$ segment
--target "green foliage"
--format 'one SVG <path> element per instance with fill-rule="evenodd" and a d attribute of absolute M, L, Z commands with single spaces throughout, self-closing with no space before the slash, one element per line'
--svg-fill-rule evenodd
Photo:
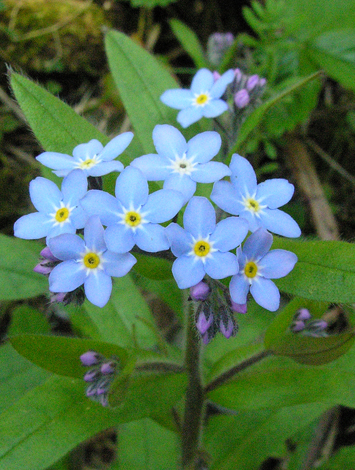
<path fill-rule="evenodd" d="M 183 48 L 190 56 L 193 60 L 197 68 L 208 67 L 208 63 L 205 57 L 204 51 L 198 38 L 194 31 L 180 21 L 176 19 L 170 20 L 170 25 L 175 35 L 181 44 Z"/>
<path fill-rule="evenodd" d="M 23 333 L 31 333 L 50 334 L 50 327 L 48 322 L 44 314 L 33 308 L 29 306 L 24 304 L 17 307 L 11 312 L 11 323 L 8 332 L 10 336 Z"/>
<path fill-rule="evenodd" d="M 151 9 L 157 6 L 164 7 L 178 0 L 130 0 L 131 3 L 133 7 L 145 7 L 143 8 Z"/>

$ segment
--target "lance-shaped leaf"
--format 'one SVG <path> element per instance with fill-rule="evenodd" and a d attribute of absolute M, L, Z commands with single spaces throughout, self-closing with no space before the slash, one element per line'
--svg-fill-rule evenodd
<path fill-rule="evenodd" d="M 176 19 L 172 19 L 169 23 L 171 27 L 173 32 L 181 44 L 183 48 L 190 56 L 193 60 L 197 68 L 208 67 L 208 61 L 206 60 L 204 52 L 201 44 L 195 32 L 186 25 L 180 21 Z"/>
<path fill-rule="evenodd" d="M 282 279 L 274 280 L 281 291 L 307 299 L 339 303 L 353 303 L 355 299 L 355 245 L 351 243 L 336 241 L 316 241 L 294 240 L 274 237 L 274 242 L 272 248 L 276 248 L 288 250 L 296 254 L 299 259 L 291 273 Z"/>

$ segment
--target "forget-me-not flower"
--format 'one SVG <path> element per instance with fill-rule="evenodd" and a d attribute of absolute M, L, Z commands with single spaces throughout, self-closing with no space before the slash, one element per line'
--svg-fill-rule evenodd
<path fill-rule="evenodd" d="M 232 300 L 236 303 L 241 304 L 246 303 L 249 290 L 255 301 L 262 307 L 271 311 L 277 311 L 280 301 L 280 294 L 278 288 L 271 279 L 277 279 L 286 276 L 294 267 L 297 261 L 297 257 L 294 253 L 280 249 L 270 250 L 273 240 L 272 235 L 263 228 L 258 228 L 245 242 L 243 248 L 238 248 L 237 253 L 239 268 L 239 272 L 232 277 L 230 284 L 230 292 Z"/>
<path fill-rule="evenodd" d="M 196 190 L 196 183 L 211 183 L 219 180 L 226 176 L 231 174 L 230 169 L 223 163 L 209 161 L 220 151 L 221 141 L 221 137 L 217 132 L 209 131 L 201 133 L 195 136 L 187 142 L 179 130 L 170 125 L 156 125 L 153 131 L 153 140 L 158 154 L 149 154 L 136 158 L 131 164 L 131 166 L 140 169 L 149 181 L 154 181 L 165 180 L 164 185 L 164 189 L 173 189 L 181 192 L 184 196 L 184 204 L 192 197 Z"/>
<path fill-rule="evenodd" d="M 76 234 L 63 234 L 49 240 L 49 247 L 54 256 L 63 261 L 63 262 L 54 267 L 49 277 L 49 291 L 54 292 L 71 292 L 83 284 L 86 296 L 90 302 L 97 306 L 102 307 L 108 302 L 112 289 L 112 281 L 111 276 L 118 277 L 125 276 L 136 262 L 135 257 L 129 253 L 120 254 L 109 251 L 104 240 L 104 231 L 98 216 L 91 216 L 84 228 L 84 240 Z"/>
<path fill-rule="evenodd" d="M 259 228 L 262 227 L 274 233 L 287 237 L 300 237 L 301 231 L 297 223 L 286 213 L 278 209 L 290 200 L 294 191 L 294 186 L 285 179 L 271 179 L 257 185 L 256 176 L 253 167 L 244 157 L 234 154 L 231 161 L 230 168 L 232 172 L 231 179 L 231 183 L 226 181 L 220 181 L 215 184 L 211 196 L 212 201 L 223 210 L 233 215 L 238 215 L 246 219 L 249 224 L 249 229 L 253 232 Z"/>
<path fill-rule="evenodd" d="M 63 179 L 61 191 L 54 182 L 42 177 L 38 177 L 31 181 L 30 186 L 30 195 L 32 203 L 38 212 L 25 215 L 16 221 L 14 227 L 14 236 L 26 239 L 38 239 L 44 237 L 51 238 L 63 233 L 75 233 L 77 229 L 83 228 L 88 218 L 84 211 L 79 205 L 79 201 L 87 193 L 87 179 L 84 172 L 80 170 L 74 170 L 68 176 Z"/>
<path fill-rule="evenodd" d="M 91 140 L 87 143 L 81 144 L 75 147 L 73 151 L 73 156 L 55 152 L 45 152 L 39 155 L 36 159 L 45 166 L 51 168 L 56 175 L 61 177 L 65 176 L 71 171 L 75 169 L 80 169 L 84 171 L 87 176 L 99 177 L 114 171 L 121 172 L 124 167 L 121 162 L 114 159 L 124 151 L 130 143 L 133 137 L 133 132 L 126 132 L 115 137 L 105 147 L 96 139 Z"/>
<path fill-rule="evenodd" d="M 203 117 L 214 118 L 220 115 L 228 109 L 228 104 L 221 98 L 227 87 L 234 79 L 234 70 L 229 70 L 216 80 L 215 79 L 212 72 L 204 68 L 197 72 L 192 81 L 190 90 L 184 89 L 173 89 L 165 91 L 160 99 L 165 104 L 175 109 L 181 110 L 178 114 L 177 121 L 185 128 L 201 119 Z"/>
<path fill-rule="evenodd" d="M 166 228 L 167 235 L 170 241 L 173 254 L 177 257 L 173 264 L 172 273 L 180 289 L 188 288 L 194 286 L 202 280 L 206 274 L 215 279 L 222 279 L 238 272 L 238 265 L 236 256 L 228 251 L 240 245 L 248 231 L 248 224 L 243 218 L 229 217 L 216 224 L 216 218 L 215 211 L 211 203 L 205 197 L 193 197 L 188 203 L 183 217 L 184 229 L 174 222 Z"/>
<path fill-rule="evenodd" d="M 109 250 L 120 253 L 130 251 L 136 243 L 140 249 L 149 252 L 155 252 L 169 249 L 169 245 L 164 228 L 159 224 L 168 221 L 176 215 L 183 205 L 183 197 L 180 192 L 171 190 L 159 190 L 149 195 L 149 190 L 147 180 L 141 171 L 132 167 L 127 167 L 116 180 L 115 197 L 103 191 L 95 190 L 90 190 L 81 202 L 84 209 L 89 215 L 98 214 L 103 224 L 107 226 L 105 237 Z"/>

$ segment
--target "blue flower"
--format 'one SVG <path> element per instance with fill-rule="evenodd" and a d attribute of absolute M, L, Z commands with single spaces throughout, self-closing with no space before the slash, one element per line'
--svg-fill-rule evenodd
<path fill-rule="evenodd" d="M 273 242 L 273 238 L 271 234 L 262 228 L 260 228 L 251 235 L 244 243 L 243 249 L 238 248 L 237 253 L 239 268 L 239 272 L 232 277 L 230 284 L 230 292 L 232 300 L 236 303 L 241 304 L 246 303 L 249 290 L 257 303 L 264 308 L 273 311 L 278 309 L 280 301 L 280 294 L 278 288 L 270 279 L 277 279 L 286 276 L 294 267 L 297 261 L 297 257 L 294 253 L 280 249 L 269 251 Z"/>
<path fill-rule="evenodd" d="M 42 177 L 38 177 L 30 182 L 30 195 L 32 203 L 38 212 L 26 215 L 17 220 L 14 226 L 14 236 L 26 239 L 38 239 L 44 237 L 51 238 L 63 233 L 75 233 L 77 229 L 83 228 L 88 218 L 84 211 L 79 205 L 79 200 L 87 193 L 87 179 L 83 171 L 79 170 L 74 170 L 62 181 L 61 192 L 55 183 Z"/>
<path fill-rule="evenodd" d="M 247 160 L 239 155 L 234 154 L 231 161 L 230 168 L 232 172 L 231 183 L 224 181 L 220 181 L 215 184 L 211 196 L 212 201 L 223 210 L 233 215 L 238 215 L 246 219 L 249 223 L 249 229 L 253 232 L 262 227 L 274 233 L 287 237 L 300 237 L 301 231 L 297 223 L 286 213 L 277 209 L 290 201 L 294 191 L 294 186 L 285 179 L 271 179 L 257 185 L 256 176 L 252 166 Z"/>
<path fill-rule="evenodd" d="M 104 230 L 99 220 L 99 216 L 92 216 L 88 221 L 84 229 L 84 240 L 77 235 L 71 234 L 63 234 L 49 240 L 49 247 L 52 253 L 59 259 L 63 261 L 53 269 L 49 277 L 49 288 L 51 292 L 71 292 L 83 284 L 86 296 L 90 302 L 99 307 L 103 307 L 108 301 L 110 297 L 112 289 L 112 281 L 111 276 L 117 277 L 121 277 L 127 274 L 136 262 L 135 257 L 129 253 L 117 254 L 108 250 L 104 240 Z"/>
<path fill-rule="evenodd" d="M 197 72 L 192 81 L 191 90 L 183 89 L 174 89 L 165 91 L 160 99 L 165 104 L 175 109 L 181 110 L 178 114 L 177 121 L 185 128 L 201 119 L 203 117 L 214 118 L 220 115 L 228 109 L 228 105 L 224 100 L 220 99 L 227 87 L 234 79 L 234 71 L 230 70 L 226 72 L 219 78 L 215 80 L 212 72 L 206 69 L 202 69 Z"/>
<path fill-rule="evenodd" d="M 164 189 L 171 189 L 179 191 L 184 195 L 184 204 L 188 201 L 196 191 L 196 183 L 210 183 L 222 179 L 223 177 L 231 174 L 230 169 L 221 162 L 209 162 L 219 151 L 221 144 L 221 138 L 218 133 L 209 131 L 198 134 L 186 143 L 185 139 L 178 129 L 169 125 L 157 125 L 153 131 L 153 140 L 158 154 L 151 154 L 142 156 L 132 161 L 131 166 L 140 169 L 149 181 L 165 180 L 164 185 Z"/>
<path fill-rule="evenodd" d="M 68 155 L 55 152 L 44 152 L 35 158 L 44 165 L 54 170 L 56 170 L 52 172 L 61 177 L 65 176 L 71 171 L 75 169 L 80 169 L 84 171 L 87 176 L 99 177 L 114 171 L 121 172 L 124 168 L 121 162 L 113 160 L 125 150 L 130 143 L 133 137 L 133 133 L 127 132 L 117 136 L 108 143 L 105 147 L 97 140 L 93 139 L 87 143 L 81 144 L 75 147 L 73 151 L 73 156 Z"/>
<path fill-rule="evenodd" d="M 132 167 L 127 167 L 116 180 L 115 197 L 105 192 L 97 190 L 90 190 L 80 203 L 89 215 L 98 214 L 103 224 L 107 226 L 105 237 L 109 250 L 120 253 L 124 253 L 131 250 L 135 244 L 144 251 L 155 252 L 169 249 L 169 245 L 164 228 L 159 224 L 169 220 L 176 215 L 183 205 L 183 198 L 180 192 L 169 190 L 160 190 L 149 195 L 148 183 L 141 171 Z"/>
<path fill-rule="evenodd" d="M 197 285 L 207 273 L 212 279 L 222 279 L 234 274 L 238 271 L 237 257 L 229 252 L 243 241 L 248 231 L 247 222 L 241 218 L 231 217 L 225 219 L 216 224 L 216 218 L 215 211 L 211 203 L 205 197 L 193 197 L 188 204 L 183 217 L 184 229 L 174 222 L 166 228 L 167 235 L 170 241 L 173 254 L 177 257 L 173 264 L 172 273 L 180 289 L 188 288 Z"/>

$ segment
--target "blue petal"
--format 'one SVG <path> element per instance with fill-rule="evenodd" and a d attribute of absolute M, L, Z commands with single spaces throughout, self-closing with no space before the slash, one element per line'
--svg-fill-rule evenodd
<path fill-rule="evenodd" d="M 121 172 L 124 168 L 123 164 L 119 161 L 117 160 L 113 160 L 115 161 L 103 162 L 98 164 L 86 170 L 88 176 L 98 177 L 101 176 L 108 174 L 112 172 Z"/>
<path fill-rule="evenodd" d="M 258 264 L 260 270 L 260 274 L 264 277 L 270 279 L 276 279 L 281 278 L 287 275 L 294 267 L 297 261 L 297 257 L 294 253 L 284 250 L 280 249 L 276 249 L 269 252 L 262 258 Z"/>
<path fill-rule="evenodd" d="M 170 163 L 166 157 L 160 155 L 154 154 L 149 154 L 137 158 L 132 161 L 131 166 L 139 169 L 144 175 L 148 181 L 157 181 L 164 180 L 168 177 L 171 172 L 167 167 Z"/>
<path fill-rule="evenodd" d="M 214 184 L 212 192 L 210 197 L 213 202 L 219 207 L 226 212 L 233 215 L 239 215 L 242 210 L 244 209 L 244 205 L 240 203 L 240 197 L 235 189 L 231 183 L 226 181 L 219 181 Z"/>
<path fill-rule="evenodd" d="M 14 227 L 14 235 L 19 238 L 26 239 L 38 239 L 46 237 L 51 228 L 53 223 L 47 214 L 37 212 L 29 214 L 23 216 L 15 222 Z"/>
<path fill-rule="evenodd" d="M 226 176 L 230 175 L 231 173 L 230 169 L 225 164 L 218 162 L 209 162 L 207 163 L 198 165 L 191 175 L 191 179 L 197 182 L 202 183 L 210 183 L 215 182 L 221 179 Z"/>
<path fill-rule="evenodd" d="M 233 276 L 229 285 L 231 297 L 234 302 L 240 304 L 245 304 L 247 301 L 247 295 L 249 291 L 250 286 L 248 281 L 247 281 L 243 275 L 238 274 L 234 276 Z"/>
<path fill-rule="evenodd" d="M 99 215 L 102 224 L 108 226 L 116 223 L 122 219 L 117 215 L 123 212 L 122 206 L 117 199 L 113 196 L 103 191 L 99 190 L 90 190 L 80 202 L 81 205 L 85 211 L 89 216 L 95 215 Z"/>
<path fill-rule="evenodd" d="M 94 139 L 93 139 L 86 143 L 80 144 L 74 148 L 73 152 L 73 156 L 75 161 L 90 159 L 101 152 L 103 148 L 103 146 L 98 140 Z"/>
<path fill-rule="evenodd" d="M 214 78 L 212 72 L 207 69 L 203 68 L 197 72 L 192 81 L 191 86 L 191 92 L 194 94 L 200 94 L 210 90 L 212 87 L 214 83 Z"/>
<path fill-rule="evenodd" d="M 137 261 L 135 257 L 129 253 L 118 254 L 120 253 L 114 253 L 110 251 L 106 251 L 104 254 L 104 268 L 106 273 L 111 276 L 117 277 L 121 277 L 126 275 Z"/>
<path fill-rule="evenodd" d="M 64 223 L 56 225 L 53 225 L 48 232 L 46 240 L 47 245 L 51 238 L 56 237 L 62 234 L 74 234 L 76 233 L 76 229 L 71 220 L 67 219 L 68 220 Z"/>
<path fill-rule="evenodd" d="M 235 74 L 234 75 L 234 70 L 230 69 L 221 76 L 213 85 L 210 91 L 212 98 L 220 98 L 224 93 L 225 92 L 228 85 L 233 82 Z"/>
<path fill-rule="evenodd" d="M 149 195 L 147 203 L 142 207 L 142 211 L 145 215 L 145 217 L 149 222 L 156 223 L 162 223 L 167 221 L 174 217 L 178 213 L 182 206 L 184 201 L 184 197 L 180 192 L 172 190 L 164 189 L 163 190 L 159 190 Z"/>
<path fill-rule="evenodd" d="M 103 161 L 107 162 L 112 160 L 122 153 L 128 146 L 131 142 L 134 136 L 132 132 L 126 132 L 119 135 L 112 139 L 103 149 L 100 153 L 99 156 Z"/>
<path fill-rule="evenodd" d="M 259 217 L 256 216 L 254 212 L 247 210 L 244 205 L 243 210 L 240 210 L 239 215 L 241 217 L 247 220 L 247 221 L 249 225 L 249 229 L 252 233 L 259 229 L 263 227 L 263 225 L 260 220 Z"/>
<path fill-rule="evenodd" d="M 301 236 L 301 230 L 298 225 L 291 216 L 284 212 L 280 210 L 276 209 L 273 210 L 269 209 L 264 209 L 260 216 L 260 221 L 263 226 L 274 233 L 281 235 L 285 237 L 295 238 Z"/>
<path fill-rule="evenodd" d="M 243 246 L 243 252 L 248 260 L 255 260 L 257 261 L 265 255 L 270 249 L 272 245 L 273 239 L 272 235 L 263 228 L 259 228 L 259 229 L 249 236 Z"/>
<path fill-rule="evenodd" d="M 224 253 L 216 252 L 212 254 L 212 256 L 207 258 L 205 264 L 205 271 L 211 278 L 216 279 L 223 279 L 229 276 L 235 275 L 238 271 L 238 264 L 237 259 L 235 255 L 229 252 Z"/>
<path fill-rule="evenodd" d="M 256 191 L 257 187 L 257 181 L 255 173 L 253 168 L 251 164 L 243 157 L 237 154 L 234 154 L 231 161 L 230 168 L 232 172 L 231 181 L 233 185 L 242 195 L 247 196 L 253 196 Z"/>
<path fill-rule="evenodd" d="M 171 223 L 165 230 L 169 241 L 171 246 L 171 250 L 173 254 L 177 257 L 181 256 L 190 252 L 192 248 L 193 242 L 191 235 L 184 230 L 181 226 L 175 223 Z"/>
<path fill-rule="evenodd" d="M 49 276 L 49 290 L 52 292 L 71 292 L 84 283 L 86 276 L 86 271 L 82 268 L 82 264 L 76 261 L 72 260 L 68 260 L 61 263 L 55 267 L 52 271 Z"/>
<path fill-rule="evenodd" d="M 177 158 L 181 158 L 187 150 L 187 146 L 186 141 L 184 137 L 179 130 L 174 127 L 170 125 L 156 125 L 153 131 L 153 139 L 155 147 L 159 155 L 173 161 Z"/>
<path fill-rule="evenodd" d="M 279 308 L 280 300 L 280 294 L 278 289 L 274 283 L 270 280 L 262 278 L 258 278 L 251 284 L 250 291 L 255 301 L 262 307 L 270 311 L 275 311 Z"/>
<path fill-rule="evenodd" d="M 186 155 L 188 159 L 192 158 L 194 162 L 202 163 L 206 163 L 210 161 L 219 151 L 221 146 L 221 139 L 220 135 L 216 132 L 212 131 L 207 131 L 199 134 L 189 140 L 187 144 L 188 148 Z"/>
<path fill-rule="evenodd" d="M 82 254 L 85 253 L 85 245 L 84 240 L 77 235 L 73 234 L 62 234 L 58 236 L 48 240 L 48 245 L 51 251 L 55 257 L 61 260 L 65 261 L 73 259 L 76 260 L 80 259 Z"/>
<path fill-rule="evenodd" d="M 165 180 L 163 188 L 169 190 L 167 189 L 178 191 L 183 195 L 183 204 L 187 203 L 196 191 L 196 182 L 192 181 L 190 177 L 186 175 L 181 175 L 176 173 L 172 174 Z"/>
<path fill-rule="evenodd" d="M 241 218 L 229 217 L 224 219 L 218 223 L 215 230 L 211 236 L 209 241 L 213 242 L 213 248 L 217 249 L 223 252 L 229 251 L 235 248 L 242 243 L 248 232 L 248 222 Z"/>
<path fill-rule="evenodd" d="M 84 237 L 85 243 L 88 249 L 97 252 L 102 252 L 106 250 L 106 244 L 104 240 L 104 230 L 98 215 L 92 215 L 89 219 L 84 229 Z"/>
<path fill-rule="evenodd" d="M 201 260 L 195 260 L 195 257 L 183 255 L 175 260 L 173 264 L 172 271 L 174 277 L 180 289 L 183 289 L 191 287 L 195 285 L 202 280 L 205 275 L 204 265 Z"/>
<path fill-rule="evenodd" d="M 127 210 L 136 210 L 146 203 L 148 196 L 148 192 L 149 192 L 147 180 L 141 171 L 133 167 L 126 167 L 124 171 L 118 177 L 116 182 L 115 193 L 117 198 Z"/>
<path fill-rule="evenodd" d="M 63 200 L 64 204 L 68 204 L 71 206 L 78 206 L 79 200 L 83 198 L 87 191 L 88 184 L 87 179 L 85 174 L 82 170 L 78 169 L 70 172 L 63 180 L 61 190 L 62 190 Z"/>
<path fill-rule="evenodd" d="M 203 116 L 202 107 L 200 106 L 191 106 L 180 111 L 177 116 L 177 120 L 182 127 L 185 128 L 201 119 Z"/>
<path fill-rule="evenodd" d="M 184 227 L 195 239 L 207 238 L 209 235 L 213 233 L 216 227 L 216 217 L 214 208 L 207 198 L 195 196 L 191 199 L 187 206 L 183 217 Z"/>
<path fill-rule="evenodd" d="M 116 224 L 108 226 L 106 230 L 104 235 L 107 247 L 109 251 L 120 253 L 125 253 L 131 250 L 135 244 L 135 241 L 133 235 L 133 231 L 129 228 L 122 224 Z"/>
<path fill-rule="evenodd" d="M 135 242 L 139 248 L 147 252 L 155 252 L 167 250 L 171 247 L 165 232 L 165 228 L 160 225 L 156 224 L 144 224 L 141 229 L 136 231 L 134 235 Z"/>
<path fill-rule="evenodd" d="M 44 152 L 35 158 L 45 166 L 55 170 L 65 170 L 68 172 L 75 168 L 75 163 L 74 158 L 68 155 L 55 152 Z"/>
<path fill-rule="evenodd" d="M 176 89 L 172 89 L 164 92 L 160 98 L 163 103 L 172 108 L 177 109 L 183 109 L 191 105 L 193 98 L 193 96 L 190 90 Z"/>
<path fill-rule="evenodd" d="M 257 190 L 256 199 L 262 203 L 267 205 L 271 209 L 275 209 L 282 206 L 290 201 L 293 195 L 294 191 L 294 186 L 285 179 L 270 179 L 258 185 Z"/>
<path fill-rule="evenodd" d="M 39 212 L 50 213 L 54 211 L 60 207 L 60 203 L 63 197 L 61 192 L 55 183 L 45 178 L 41 177 L 38 177 L 30 182 L 30 188 L 29 186 L 31 200 L 34 206 Z"/>
<path fill-rule="evenodd" d="M 112 281 L 111 277 L 102 271 L 96 271 L 89 274 L 85 281 L 84 286 L 85 294 L 88 300 L 93 304 L 101 308 L 105 306 L 109 300 L 112 290 Z"/>
<path fill-rule="evenodd" d="M 209 118 L 214 118 L 220 115 L 226 111 L 227 111 L 229 107 L 227 103 L 224 101 L 219 99 L 217 100 L 212 100 L 207 103 L 202 109 L 202 113 L 204 117 Z"/>
<path fill-rule="evenodd" d="M 77 206 L 72 212 L 70 216 L 71 223 L 72 223 L 76 230 L 77 229 L 83 229 L 89 217 L 87 213 L 85 212 L 81 206 Z"/>

